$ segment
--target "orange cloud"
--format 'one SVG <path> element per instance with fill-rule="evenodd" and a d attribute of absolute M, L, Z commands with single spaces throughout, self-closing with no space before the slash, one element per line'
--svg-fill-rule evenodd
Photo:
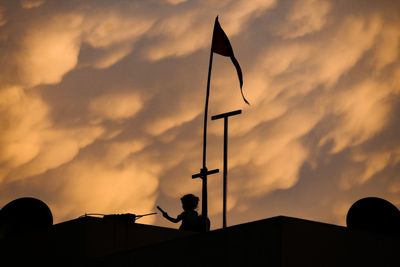
<path fill-rule="evenodd" d="M 322 0 L 308 0 L 306 1 L 298 2 L 294 2 L 290 8 L 289 12 L 286 16 L 287 22 L 282 25 L 278 25 L 277 33 L 284 38 L 295 38 L 299 37 L 316 32 L 322 29 L 327 21 L 328 20 L 327 15 L 328 17 L 331 7 L 331 3 L 328 1 Z"/>
<path fill-rule="evenodd" d="M 178 1 L 121 3 L 91 1 L 57 4 L 51 1 L 25 1 L 21 5 L 0 8 L 0 44 L 3 49 L 0 60 L 6 67 L 0 70 L 0 160 L 1 202 L 21 194 L 32 194 L 48 198 L 58 221 L 81 215 L 86 212 L 113 213 L 131 212 L 145 213 L 153 210 L 156 203 L 162 201 L 169 203 L 190 191 L 200 195 L 201 182 L 191 180 L 191 174 L 198 171 L 201 163 L 203 101 L 213 20 L 218 14 L 222 25 L 229 36 L 244 73 L 244 91 L 252 104 L 246 107 L 241 98 L 235 71 L 229 59 L 215 55 L 211 82 L 210 115 L 243 108 L 243 114 L 230 120 L 229 170 L 230 174 L 229 209 L 234 222 L 281 214 L 316 218 L 339 222 L 349 204 L 363 194 L 380 194 L 398 202 L 396 176 L 399 166 L 398 120 L 400 79 L 398 14 L 390 10 L 398 10 L 398 3 L 366 3 L 359 9 L 350 8 L 351 3 L 338 4 L 334 1 L 308 0 L 300 3 L 287 1 L 216 1 L 211 3 L 192 1 Z M 222 122 L 209 121 L 207 165 L 211 168 L 222 168 Z M 209 179 L 210 213 L 214 221 L 221 214 L 221 174 Z M 147 222 L 163 224 L 154 217 Z M 14 23 L 9 23 L 10 13 Z"/>
<path fill-rule="evenodd" d="M 206 47 L 210 46 L 210 29 L 212 29 L 212 21 L 204 19 L 210 17 L 209 5 L 200 2 L 194 4 L 188 8 L 183 10 L 178 16 L 173 16 L 167 17 L 155 24 L 152 32 L 150 36 L 160 36 L 163 38 L 148 49 L 147 55 L 152 60 L 159 60 L 167 57 L 176 56 L 184 56 Z M 224 14 L 224 29 L 232 36 L 237 35 L 243 28 L 243 27 L 252 16 L 255 17 L 264 11 L 272 8 L 275 4 L 276 0 L 264 1 L 254 1 L 249 5 L 247 1 L 239 0 L 241 1 L 227 2 L 217 1 L 213 3 L 213 17 L 222 13 Z"/>
<path fill-rule="evenodd" d="M 331 138 L 336 142 L 332 152 L 337 152 L 349 146 L 357 145 L 367 140 L 372 137 L 386 125 L 391 109 L 389 102 L 386 99 L 390 93 L 390 89 L 383 84 L 379 84 L 372 81 L 366 81 L 336 96 L 335 100 L 335 104 L 333 112 L 342 118 L 337 127 L 330 132 L 325 138 L 320 141 L 323 143 Z M 376 89 L 380 87 L 380 91 Z"/>
<path fill-rule="evenodd" d="M 115 120 L 119 120 L 128 118 L 133 116 L 140 110 L 142 106 L 142 102 L 140 98 L 134 93 L 129 93 L 125 94 L 107 94 L 99 96 L 92 100 L 89 104 L 89 109 L 93 114 L 93 116 L 106 119 Z"/>
<path fill-rule="evenodd" d="M 20 87 L 11 87 L 0 91 L 2 101 L 0 103 L 2 114 L 3 127 L 0 141 L 2 145 L 1 155 L 0 159 L 3 163 L 1 178 L 13 180 L 21 179 L 40 174 L 50 169 L 56 168 L 62 164 L 70 161 L 77 155 L 80 149 L 93 142 L 103 131 L 101 127 L 83 127 L 76 129 L 54 129 L 50 119 L 48 106 L 37 96 L 33 94 L 26 94 Z"/>
<path fill-rule="evenodd" d="M 23 74 L 23 80 L 25 85 L 34 86 L 40 84 L 49 84 L 61 82 L 63 75 L 75 67 L 77 63 L 80 44 L 80 26 L 82 22 L 82 17 L 74 14 L 67 14 L 53 17 L 49 19 L 51 21 L 43 21 L 33 26 L 23 37 L 22 43 L 23 43 L 22 51 L 19 52 L 18 60 L 20 69 Z"/>
<path fill-rule="evenodd" d="M 24 9 L 28 9 L 37 8 L 44 4 L 45 2 L 45 0 L 23 0 L 22 2 L 21 0 L 21 5 Z"/>
<path fill-rule="evenodd" d="M 1 151 L 1 162 L 3 162 L 2 175 L 2 179 L 13 169 L 28 162 L 37 156 L 39 152 L 39 143 L 41 139 L 40 132 L 50 125 L 47 119 L 47 107 L 40 98 L 31 95 L 27 96 L 25 92 L 19 87 L 15 87 L 3 88 L 0 91 L 0 98 L 1 122 L 2 133 L 0 137 L 2 150 Z"/>
<path fill-rule="evenodd" d="M 6 18 L 5 17 L 5 12 L 1 6 L 0 7 L 0 27 L 6 24 L 7 22 Z"/>
<path fill-rule="evenodd" d="M 62 193 L 62 200 L 57 206 L 56 220 L 63 220 L 87 213 L 101 213 L 105 214 L 120 213 L 129 213 L 142 214 L 154 211 L 154 205 L 158 183 L 155 171 L 152 167 L 142 163 L 139 164 L 131 161 L 122 166 L 112 165 L 97 158 L 98 159 L 85 160 L 73 163 L 68 167 L 63 175 L 66 182 L 65 187 Z M 148 223 L 152 222 L 155 218 L 148 218 Z M 68 205 L 64 204 L 68 201 Z"/>

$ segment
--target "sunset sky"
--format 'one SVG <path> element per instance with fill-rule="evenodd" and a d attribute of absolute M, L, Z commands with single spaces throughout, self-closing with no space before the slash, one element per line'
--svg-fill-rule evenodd
<path fill-rule="evenodd" d="M 243 114 L 230 118 L 229 141 L 228 226 L 280 215 L 344 225 L 347 211 L 356 200 L 368 196 L 382 197 L 400 207 L 400 1 L 384 0 L 253 0 L 152 0 L 148 1 L 130 0 L 1 0 L 0 5 L 0 208 L 17 197 L 32 196 L 41 199 L 50 206 L 56 223 L 77 218 L 86 213 L 130 213 L 143 214 L 157 211 L 158 204 L 174 216 L 181 212 L 180 197 L 188 192 L 201 196 L 201 180 L 192 180 L 190 176 L 201 169 L 204 102 L 212 31 L 216 15 L 229 38 L 242 68 L 244 83 L 243 89 L 250 106 L 243 102 L 235 69 L 229 58 L 214 54 L 209 116 L 242 108 Z M 208 177 L 209 212 L 213 230 L 222 226 L 222 173 Z M 222 168 L 223 121 L 209 121 L 208 169 Z M 143 217 L 137 222 L 177 228 L 159 215 Z"/>

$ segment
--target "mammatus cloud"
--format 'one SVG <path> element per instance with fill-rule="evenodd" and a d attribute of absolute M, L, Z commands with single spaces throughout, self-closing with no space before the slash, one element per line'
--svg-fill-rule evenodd
<path fill-rule="evenodd" d="M 103 158 L 88 159 L 71 164 L 65 169 L 60 178 L 65 180 L 65 187 L 62 198 L 68 200 L 69 205 L 65 205 L 64 200 L 58 203 L 57 208 L 72 218 L 78 214 L 91 213 L 101 213 L 105 214 L 116 213 L 128 213 L 145 214 L 152 209 L 157 196 L 156 192 L 158 185 L 158 167 L 151 164 L 139 163 L 134 161 L 113 159 L 109 160 L 108 155 Z M 124 146 L 125 150 L 130 149 L 130 147 Z"/>
<path fill-rule="evenodd" d="M 337 152 L 349 146 L 355 146 L 364 142 L 369 139 L 378 132 L 385 126 L 390 115 L 390 103 L 387 98 L 390 94 L 390 88 L 385 88 L 385 84 L 366 80 L 344 92 L 337 94 L 335 98 L 336 105 L 333 109 L 333 113 L 342 117 L 336 128 L 322 139 L 322 143 L 328 140 L 335 140 L 335 144 L 333 148 L 333 152 Z"/>
<path fill-rule="evenodd" d="M 24 92 L 21 88 L 15 87 L 11 87 L 6 89 L 1 90 L 1 98 L 0 107 L 2 111 L 2 132 L 1 141 L 2 151 L 1 155 L 2 169 L 0 179 L 22 179 L 33 175 L 37 175 L 54 168 L 58 167 L 62 164 L 71 160 L 78 154 L 80 149 L 92 143 L 96 138 L 100 136 L 103 130 L 100 126 L 64 129 L 54 128 L 50 119 L 48 107 L 41 99 L 34 94 Z"/>
<path fill-rule="evenodd" d="M 19 54 L 18 61 L 19 70 L 21 70 L 23 82 L 28 86 L 34 86 L 40 84 L 46 84 L 59 83 L 63 75 L 74 68 L 77 63 L 80 44 L 80 26 L 82 22 L 82 17 L 74 14 L 70 14 L 52 17 L 48 20 L 42 21 L 36 24 L 32 25 L 30 30 L 22 37 L 21 44 L 21 50 L 16 52 Z"/>
<path fill-rule="evenodd" d="M 296 38 L 301 37 L 305 35 L 310 34 L 317 32 L 323 28 L 327 22 L 329 13 L 331 9 L 331 4 L 329 1 L 313 0 L 307 0 L 300 2 L 296 2 L 289 8 L 288 12 L 285 16 L 286 20 L 277 30 L 277 34 L 285 38 Z"/>
<path fill-rule="evenodd" d="M 201 195 L 201 181 L 191 179 L 191 175 L 199 170 L 201 162 L 203 101 L 211 35 L 215 16 L 219 14 L 221 23 L 228 35 L 244 72 L 244 91 L 252 104 L 249 108 L 242 102 L 234 69 L 228 59 L 216 55 L 214 59 L 210 105 L 210 115 L 243 108 L 243 114 L 230 120 L 229 177 L 229 211 L 232 224 L 282 214 L 343 224 L 346 211 L 357 198 L 369 195 L 381 196 L 399 205 L 400 144 L 397 137 L 400 83 L 399 46 L 400 40 L 398 5 L 390 1 L 336 1 L 314 0 L 300 1 L 173 1 L 147 2 L 71 1 L 60 4 L 49 1 L 23 1 L 16 4 L 9 3 L 0 5 L 0 46 L 4 52 L 0 56 L 0 61 L 5 68 L 0 69 L 0 164 L 1 202 L 5 203 L 21 195 L 31 195 L 47 200 L 58 222 L 86 213 L 145 213 L 153 211 L 156 204 L 161 204 L 173 214 L 180 211 L 179 197 L 189 191 Z M 217 121 L 209 121 L 208 168 L 222 168 L 222 124 Z M 209 206 L 213 227 L 218 227 L 221 210 L 221 175 L 209 179 Z M 169 225 L 157 217 L 148 217 L 142 222 Z"/>
<path fill-rule="evenodd" d="M 89 109 L 93 114 L 94 116 L 107 119 L 114 120 L 125 119 L 133 116 L 141 109 L 142 103 L 139 97 L 134 94 L 108 94 L 94 98 L 89 104 Z"/>
<path fill-rule="evenodd" d="M 248 23 L 251 18 L 254 18 L 273 7 L 276 1 L 272 0 L 266 1 L 255 1 L 250 5 L 245 1 L 241 0 L 239 1 L 213 1 L 213 11 L 210 10 L 209 3 L 204 3 L 200 1 L 191 1 L 187 2 L 178 15 L 168 16 L 158 21 L 151 31 L 150 36 L 158 37 L 155 44 L 151 43 L 147 53 L 150 59 L 155 60 L 159 60 L 166 57 L 175 56 L 184 56 L 206 47 L 210 46 L 210 30 L 213 26 L 213 20 L 205 19 L 209 17 L 210 11 L 216 14 L 223 12 L 226 17 L 226 29 L 234 36 L 243 30 L 244 25 Z"/>
<path fill-rule="evenodd" d="M 0 104 L 2 112 L 2 137 L 1 135 L 2 151 L 1 155 L 2 169 L 1 174 L 2 180 L 13 169 L 31 160 L 37 155 L 38 151 L 37 141 L 40 137 L 37 133 L 38 129 L 45 128 L 48 124 L 43 118 L 47 111 L 40 99 L 36 99 L 28 98 L 22 89 L 18 87 L 1 88 L 1 100 Z M 26 116 L 27 113 L 31 115 L 28 119 Z M 25 137 L 29 132 L 30 136 Z"/>
<path fill-rule="evenodd" d="M 25 0 L 21 1 L 21 6 L 25 9 L 30 9 L 39 7 L 45 3 L 45 0 Z"/>
<path fill-rule="evenodd" d="M 0 27 L 6 24 L 7 21 L 5 17 L 5 12 L 3 8 L 1 6 L 0 8 Z"/>

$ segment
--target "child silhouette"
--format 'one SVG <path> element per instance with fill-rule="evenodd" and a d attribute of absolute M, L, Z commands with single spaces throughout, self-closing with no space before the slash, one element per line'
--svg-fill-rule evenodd
<path fill-rule="evenodd" d="M 182 207 L 184 211 L 175 218 L 169 216 L 167 212 L 162 209 L 158 206 L 157 207 L 162 213 L 163 217 L 174 223 L 182 222 L 179 228 L 180 230 L 193 231 L 199 231 L 199 216 L 196 210 L 197 206 L 198 206 L 199 198 L 196 196 L 192 194 L 185 194 L 181 199 Z"/>

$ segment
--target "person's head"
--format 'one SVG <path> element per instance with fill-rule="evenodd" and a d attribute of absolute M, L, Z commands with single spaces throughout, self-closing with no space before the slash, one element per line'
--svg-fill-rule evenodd
<path fill-rule="evenodd" d="M 196 209 L 198 205 L 199 199 L 198 197 L 192 194 L 186 194 L 181 198 L 182 206 L 185 211 L 194 210 Z"/>

